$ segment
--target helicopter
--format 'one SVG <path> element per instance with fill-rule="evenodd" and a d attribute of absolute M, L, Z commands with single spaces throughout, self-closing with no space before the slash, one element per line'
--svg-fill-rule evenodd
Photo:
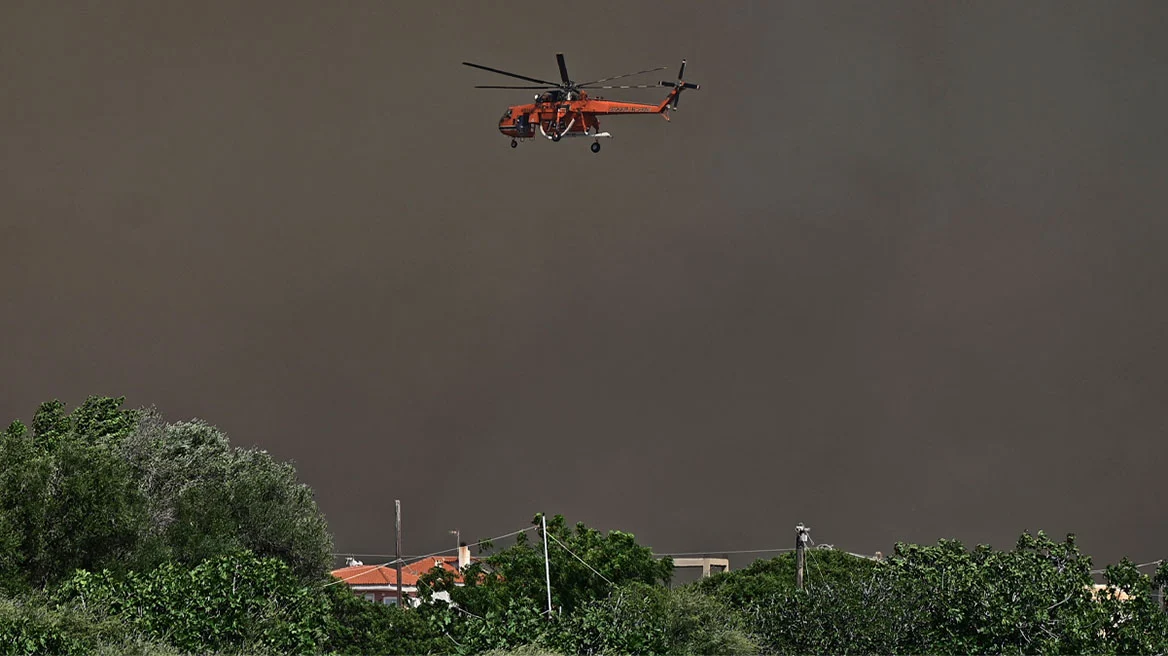
<path fill-rule="evenodd" d="M 469 62 L 462 62 L 464 65 L 539 84 L 534 86 L 475 85 L 481 89 L 531 89 L 544 91 L 535 95 L 533 103 L 509 106 L 500 119 L 497 127 L 502 134 L 511 138 L 511 147 L 515 149 L 520 141 L 535 137 L 537 133 L 551 141 L 557 142 L 566 137 L 594 138 L 590 148 L 594 154 L 600 151 L 600 138 L 613 138 L 610 132 L 600 132 L 599 115 L 657 114 L 670 121 L 669 111 L 677 109 L 681 93 L 687 89 L 698 90 L 700 85 L 684 82 L 685 58 L 681 63 L 676 82 L 662 81 L 657 84 L 627 85 L 597 85 L 604 82 L 645 74 L 666 69 L 661 67 L 580 83 L 572 81 L 569 77 L 563 52 L 556 55 L 561 81 L 558 83 L 517 74 Z M 673 88 L 660 104 L 620 101 L 589 96 L 587 89 L 631 89 L 636 88 Z"/>

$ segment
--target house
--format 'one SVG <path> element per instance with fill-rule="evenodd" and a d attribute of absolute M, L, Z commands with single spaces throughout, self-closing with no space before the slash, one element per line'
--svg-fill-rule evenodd
<path fill-rule="evenodd" d="M 1108 596 L 1110 596 L 1120 601 L 1126 601 L 1130 599 L 1130 595 L 1121 589 L 1107 584 L 1096 583 L 1092 585 L 1092 591 L 1094 599 L 1099 599 Z"/>
<path fill-rule="evenodd" d="M 366 565 L 349 557 L 347 566 L 331 571 L 332 575 L 346 584 L 356 594 L 377 603 L 398 605 L 397 572 L 395 564 Z M 461 570 L 472 562 L 468 546 L 461 545 L 457 556 L 430 556 L 402 565 L 402 594 L 416 606 L 417 586 L 419 577 L 438 566 L 453 574 L 456 586 L 462 584 Z M 438 593 L 437 597 L 444 597 L 446 593 Z"/>

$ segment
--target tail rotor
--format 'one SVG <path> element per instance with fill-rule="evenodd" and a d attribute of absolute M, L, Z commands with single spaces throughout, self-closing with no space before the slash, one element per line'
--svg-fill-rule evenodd
<path fill-rule="evenodd" d="M 677 89 L 672 95 L 670 107 L 673 111 L 677 109 L 682 91 L 686 89 L 691 89 L 698 90 L 700 86 L 692 83 L 684 82 L 684 72 L 687 60 L 683 59 L 678 73 L 677 82 L 661 81 L 660 86 Z"/>

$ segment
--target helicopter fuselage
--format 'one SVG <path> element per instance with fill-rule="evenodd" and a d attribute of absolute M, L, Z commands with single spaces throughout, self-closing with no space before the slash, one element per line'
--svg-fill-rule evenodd
<path fill-rule="evenodd" d="M 600 136 L 598 116 L 607 115 L 660 113 L 668 120 L 667 109 L 673 93 L 660 104 L 640 103 L 593 98 L 581 93 L 572 95 L 571 99 L 562 98 L 563 94 L 543 94 L 533 103 L 508 107 L 498 122 L 498 129 L 504 136 L 520 139 L 533 138 L 538 134 L 554 140 L 571 136 Z"/>

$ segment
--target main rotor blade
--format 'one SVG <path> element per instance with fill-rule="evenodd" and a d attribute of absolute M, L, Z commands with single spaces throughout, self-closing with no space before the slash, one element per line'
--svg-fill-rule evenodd
<path fill-rule="evenodd" d="M 559 89 L 559 86 L 511 86 L 489 85 L 477 85 L 473 88 L 488 89 Z"/>
<path fill-rule="evenodd" d="M 591 86 L 582 86 L 576 87 L 582 89 L 625 89 L 648 88 L 659 88 L 662 86 L 658 84 L 644 84 L 642 85 L 613 85 Z"/>
<path fill-rule="evenodd" d="M 561 86 L 557 83 L 548 81 L 521 75 L 489 67 L 468 62 L 462 62 L 464 65 L 520 79 L 552 86 L 558 88 Z"/>
<path fill-rule="evenodd" d="M 668 68 L 663 66 L 651 69 L 609 77 L 586 82 L 578 86 L 590 85 L 598 83 L 643 74 Z"/>
<path fill-rule="evenodd" d="M 563 84 L 568 85 L 571 83 L 567 72 L 565 59 L 563 53 L 556 53 L 557 61 Z"/>

